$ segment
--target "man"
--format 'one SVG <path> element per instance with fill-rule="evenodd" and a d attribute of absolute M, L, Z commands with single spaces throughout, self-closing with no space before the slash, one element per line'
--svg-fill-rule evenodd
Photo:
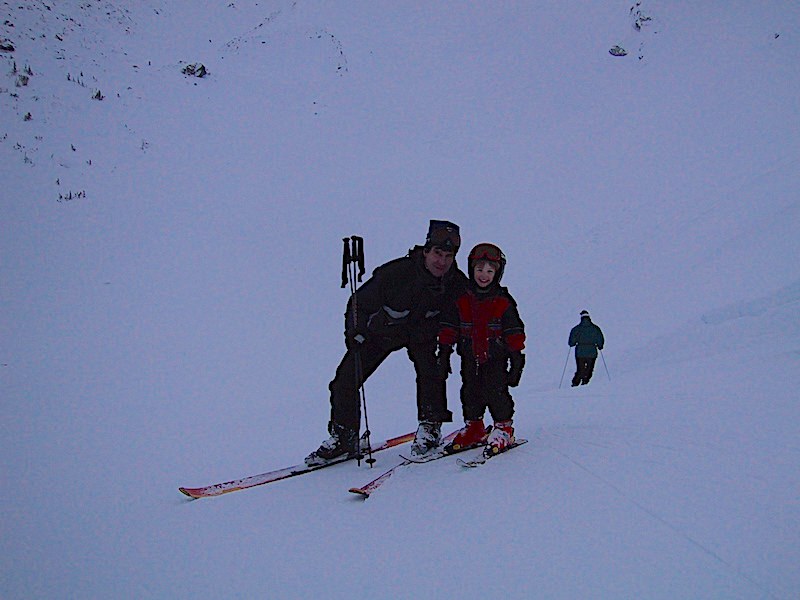
<path fill-rule="evenodd" d="M 305 459 L 309 466 L 321 464 L 344 454 L 355 455 L 359 450 L 360 403 L 359 387 L 392 352 L 405 348 L 416 370 L 416 395 L 419 425 L 412 447 L 412 454 L 421 455 L 438 446 L 441 440 L 441 423 L 452 421 L 452 414 L 447 408 L 445 381 L 436 365 L 437 334 L 440 326 L 440 313 L 455 302 L 456 298 L 466 289 L 467 278 L 454 261 L 461 243 L 459 227 L 451 222 L 431 220 L 424 246 L 414 246 L 407 255 L 376 268 L 371 278 L 365 282 L 349 300 L 345 317 L 345 338 L 347 350 L 330 385 L 331 418 L 328 427 L 330 437 Z"/>
<path fill-rule="evenodd" d="M 604 337 L 600 327 L 592 322 L 588 311 L 584 310 L 580 312 L 581 322 L 571 329 L 568 342 L 570 347 L 575 346 L 576 372 L 572 380 L 573 387 L 583 384 L 587 384 L 591 378 L 598 353 L 604 346 Z"/>

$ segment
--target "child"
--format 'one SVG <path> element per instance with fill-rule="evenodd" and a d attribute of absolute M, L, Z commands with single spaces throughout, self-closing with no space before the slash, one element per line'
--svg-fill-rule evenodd
<path fill-rule="evenodd" d="M 524 325 L 518 313 L 516 303 L 506 288 L 499 285 L 507 261 L 501 250 L 493 244 L 483 243 L 474 247 L 468 256 L 468 273 L 470 280 L 467 291 L 457 299 L 455 306 L 443 316 L 439 339 L 438 365 L 444 379 L 450 371 L 450 356 L 453 350 L 453 344 L 458 343 L 458 353 L 461 357 L 461 401 L 465 424 L 445 451 L 457 450 L 487 442 L 486 454 L 500 453 L 514 443 L 513 415 L 515 406 L 508 389 L 519 384 L 525 361 L 522 351 L 525 346 Z M 487 407 L 494 422 L 494 426 L 487 438 L 483 417 Z"/>

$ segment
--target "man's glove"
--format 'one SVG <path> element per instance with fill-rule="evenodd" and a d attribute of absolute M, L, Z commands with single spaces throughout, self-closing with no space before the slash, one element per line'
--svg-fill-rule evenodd
<path fill-rule="evenodd" d="M 453 347 L 450 345 L 439 344 L 438 348 L 436 365 L 439 376 L 444 380 L 446 380 L 448 376 L 452 371 L 450 361 L 450 357 L 453 351 Z"/>
<path fill-rule="evenodd" d="M 516 387 L 519 385 L 522 373 L 525 363 L 525 355 L 520 351 L 510 352 L 510 369 L 507 374 L 507 383 L 509 387 Z"/>

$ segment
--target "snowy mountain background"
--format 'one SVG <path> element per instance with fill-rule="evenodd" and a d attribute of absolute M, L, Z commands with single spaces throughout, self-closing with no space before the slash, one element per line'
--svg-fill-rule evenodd
<path fill-rule="evenodd" d="M 794 2 L 321 2 L 317 1 L 141 2 L 0 2 L 0 393 L 2 397 L 0 591 L 2 598 L 352 598 L 800 598 L 800 425 L 796 379 L 800 362 L 800 6 Z M 460 223 L 466 249 L 483 240 L 501 245 L 509 259 L 504 281 L 517 299 L 528 330 L 527 369 L 515 394 L 517 432 L 531 442 L 477 470 L 463 471 L 451 459 L 403 469 L 366 502 L 346 492 L 395 464 L 393 452 L 380 453 L 375 468 L 351 464 L 219 498 L 189 502 L 176 487 L 209 484 L 297 463 L 326 437 L 329 383 L 342 352 L 341 238 L 363 235 L 368 271 L 423 241 L 431 217 Z M 373 440 L 415 429 L 413 368 L 399 352 L 368 383 L 366 389 Z M 567 336 L 581 309 L 589 309 L 608 340 L 591 385 L 571 390 Z M 457 376 L 448 383 L 451 410 L 460 415 Z"/>

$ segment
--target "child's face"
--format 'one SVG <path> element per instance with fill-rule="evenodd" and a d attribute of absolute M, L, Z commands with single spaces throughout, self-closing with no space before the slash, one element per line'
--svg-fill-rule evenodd
<path fill-rule="evenodd" d="M 480 288 L 486 288 L 493 282 L 496 272 L 495 267 L 487 261 L 478 261 L 474 268 L 474 274 L 473 276 L 476 283 Z"/>

